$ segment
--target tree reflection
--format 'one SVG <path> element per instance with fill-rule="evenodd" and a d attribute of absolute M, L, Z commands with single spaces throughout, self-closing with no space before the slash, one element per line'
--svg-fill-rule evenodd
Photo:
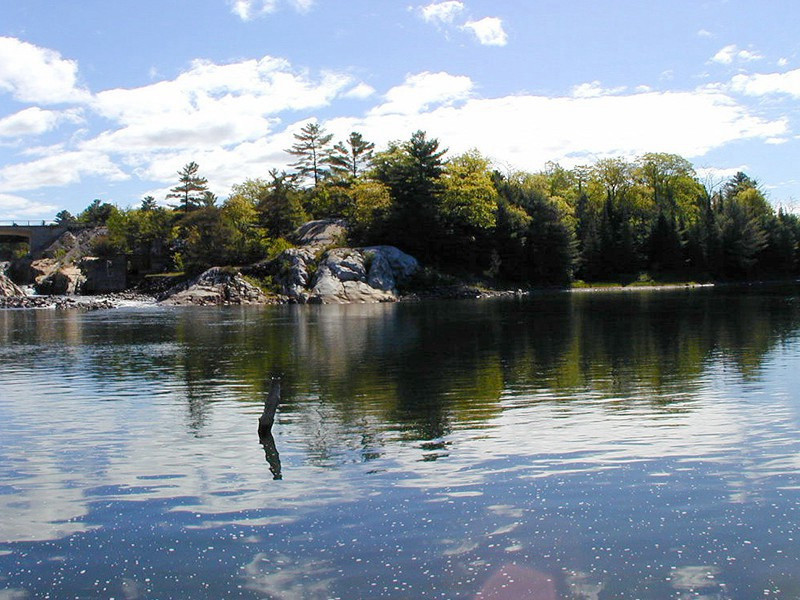
<path fill-rule="evenodd" d="M 51 347 L 90 342 L 96 346 L 88 361 L 75 366 L 100 380 L 135 377 L 182 389 L 189 410 L 188 427 L 198 433 L 212 417 L 212 403 L 222 400 L 259 401 L 269 392 L 269 373 L 286 374 L 281 412 L 308 444 L 309 456 L 320 463 L 375 458 L 390 441 L 437 442 L 461 428 L 485 427 L 515 403 L 556 402 L 567 413 L 582 401 L 605 399 L 602 410 L 617 411 L 646 403 L 658 411 L 692 411 L 689 399 L 721 371 L 756 380 L 771 349 L 797 336 L 800 313 L 796 289 L 759 288 L 585 294 L 544 294 L 521 300 L 476 302 L 466 301 L 383 305 L 254 307 L 157 311 L 122 319 L 121 312 L 70 320 L 70 327 L 53 327 L 59 315 L 36 315 L 37 337 L 46 337 Z M 31 326 L 31 314 L 5 315 L 6 339 L 13 345 L 17 324 Z M 273 473 L 280 471 L 274 440 L 264 448 Z"/>

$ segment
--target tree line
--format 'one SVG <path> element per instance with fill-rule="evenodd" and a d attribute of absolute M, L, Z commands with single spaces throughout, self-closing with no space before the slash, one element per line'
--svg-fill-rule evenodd
<path fill-rule="evenodd" d="M 145 197 L 139 207 L 124 209 L 96 200 L 76 218 L 63 210 L 58 220 L 108 225 L 108 237 L 100 242 L 98 252 L 126 253 L 145 271 L 173 269 L 194 272 L 215 265 L 242 265 L 272 257 L 291 245 L 287 238 L 296 227 L 310 219 L 343 218 L 349 223 L 350 245 L 392 244 L 417 257 L 424 265 L 455 276 L 532 285 L 562 285 L 578 279 L 588 281 L 626 281 L 648 274 L 655 278 L 718 280 L 795 276 L 799 270 L 800 221 L 796 215 L 771 206 L 758 182 L 742 172 L 723 182 L 701 181 L 690 162 L 675 154 L 649 153 L 632 160 L 610 158 L 570 169 L 551 162 L 540 172 L 500 172 L 477 150 L 450 157 L 437 140 L 418 130 L 408 140 L 392 142 L 380 152 L 357 131 L 336 144 L 321 125 L 311 122 L 296 133 L 287 170 L 271 170 L 266 178 L 249 179 L 232 187 L 229 197 L 221 201 L 211 193 L 195 162 L 185 165 L 166 199 L 170 206 L 160 206 L 153 197 Z"/>

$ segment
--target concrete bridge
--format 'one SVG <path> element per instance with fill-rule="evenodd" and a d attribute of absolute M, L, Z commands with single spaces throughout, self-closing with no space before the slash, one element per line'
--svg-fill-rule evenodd
<path fill-rule="evenodd" d="M 70 226 L 59 224 L 55 222 L 41 221 L 29 221 L 18 220 L 14 221 L 0 221 L 0 241 L 24 241 L 28 243 L 30 255 L 35 256 L 45 249 L 68 230 Z"/>

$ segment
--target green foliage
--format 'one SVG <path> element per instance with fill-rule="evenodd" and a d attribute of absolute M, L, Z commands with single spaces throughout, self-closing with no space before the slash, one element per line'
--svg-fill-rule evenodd
<path fill-rule="evenodd" d="M 88 207 L 78 215 L 77 220 L 80 223 L 92 226 L 102 226 L 106 224 L 109 219 L 118 209 L 111 204 L 103 202 L 96 198 Z"/>
<path fill-rule="evenodd" d="M 356 178 L 370 166 L 373 157 L 374 143 L 367 142 L 360 133 L 352 131 L 346 142 L 340 141 L 335 145 L 327 158 L 327 162 L 331 167 L 331 171 L 336 175 L 346 178 Z"/>
<path fill-rule="evenodd" d="M 58 222 L 108 226 L 108 237 L 97 242 L 99 253 L 125 253 L 145 273 L 171 267 L 194 272 L 211 266 L 248 264 L 272 257 L 291 246 L 285 238 L 310 218 L 343 218 L 348 222 L 350 243 L 397 245 L 432 269 L 471 278 L 479 274 L 492 279 L 526 285 L 563 285 L 576 277 L 583 282 L 618 281 L 643 285 L 666 280 L 675 281 L 796 276 L 800 270 L 800 218 L 774 209 L 756 181 L 739 172 L 718 190 L 704 188 L 688 160 L 674 154 L 648 153 L 632 161 L 619 158 L 601 159 L 593 165 L 568 169 L 550 162 L 542 172 L 504 175 L 490 169 L 490 161 L 475 149 L 445 161 L 439 141 L 418 130 L 407 141 L 391 143 L 380 153 L 356 131 L 330 150 L 330 137 L 319 124 L 309 122 L 295 137 L 296 143 L 288 152 L 296 157 L 294 176 L 273 168 L 268 179 L 249 179 L 233 187 L 230 196 L 221 202 L 211 193 L 193 161 L 179 172 L 180 182 L 167 197 L 180 199 L 179 211 L 167 211 L 148 195 L 137 209 L 120 210 L 97 199 L 76 218 L 64 210 L 57 215 Z M 427 274 L 427 284 L 435 285 L 434 276 Z"/>
<path fill-rule="evenodd" d="M 220 208 L 212 207 L 199 207 L 183 215 L 176 225 L 177 233 L 177 251 L 180 255 L 183 270 L 190 273 L 197 273 L 213 266 L 218 266 L 226 261 L 227 257 L 224 252 L 226 242 L 230 237 L 232 232 L 223 222 Z"/>
<path fill-rule="evenodd" d="M 185 213 L 203 206 L 209 206 L 209 202 L 213 199 L 213 195 L 209 196 L 206 179 L 198 175 L 199 165 L 193 161 L 184 166 L 182 170 L 178 171 L 179 180 L 179 184 L 171 189 L 167 195 L 167 199 L 174 198 L 179 200 L 179 204 L 173 208 L 181 210 Z"/>
<path fill-rule="evenodd" d="M 365 243 L 379 241 L 383 238 L 392 203 L 389 188 L 380 182 L 367 180 L 357 182 L 347 190 L 347 202 L 344 214 L 350 226 L 352 237 Z"/>
<path fill-rule="evenodd" d="M 331 152 L 329 145 L 333 134 L 326 134 L 324 128 L 317 123 L 309 122 L 294 137 L 296 141 L 291 148 L 285 151 L 298 159 L 289 165 L 296 169 L 296 177 L 302 180 L 310 177 L 315 188 L 330 173 L 324 166 L 328 163 Z"/>
<path fill-rule="evenodd" d="M 387 241 L 404 249 L 425 261 L 438 261 L 438 242 L 441 238 L 441 221 L 439 217 L 439 208 L 441 188 L 440 178 L 444 170 L 443 157 L 447 150 L 440 150 L 438 140 L 427 138 L 424 132 L 417 130 L 407 142 L 390 144 L 387 150 L 375 155 L 373 177 L 389 188 L 392 201 L 392 206 L 386 233 Z"/>
<path fill-rule="evenodd" d="M 113 256 L 118 253 L 117 249 L 106 234 L 94 238 L 91 243 L 91 252 L 93 256 L 104 258 L 108 258 Z"/>
<path fill-rule="evenodd" d="M 60 225 L 71 225 L 77 223 L 77 219 L 70 212 L 66 210 L 62 210 L 56 214 L 55 218 L 55 222 Z"/>
<path fill-rule="evenodd" d="M 488 160 L 480 155 L 476 149 L 449 160 L 442 176 L 441 210 L 442 218 L 450 230 L 462 230 L 490 229 L 495 226 L 495 214 L 497 210 L 497 192 L 493 184 Z"/>

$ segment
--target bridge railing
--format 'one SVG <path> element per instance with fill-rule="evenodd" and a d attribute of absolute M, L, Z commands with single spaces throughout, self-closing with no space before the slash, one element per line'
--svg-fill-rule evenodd
<path fill-rule="evenodd" d="M 0 220 L 0 226 L 8 227 L 9 226 L 31 227 L 34 226 L 56 226 L 60 223 L 52 220 Z"/>

